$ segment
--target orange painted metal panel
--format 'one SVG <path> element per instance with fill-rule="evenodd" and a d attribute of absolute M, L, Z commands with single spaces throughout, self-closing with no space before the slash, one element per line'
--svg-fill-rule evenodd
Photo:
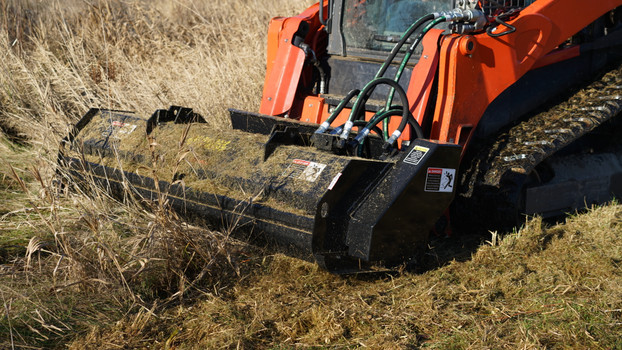
<path fill-rule="evenodd" d="M 423 51 L 420 59 L 413 69 L 410 80 L 407 92 L 407 97 L 410 105 L 409 108 L 414 117 L 421 126 L 430 96 L 438 66 L 439 58 L 438 44 L 443 31 L 436 29 L 431 29 L 422 41 Z M 404 135 L 405 139 L 409 135 Z"/>
<path fill-rule="evenodd" d="M 309 32 L 314 40 L 317 31 L 320 26 L 319 19 L 319 4 L 314 4 L 298 16 L 285 18 L 274 18 L 269 27 L 269 36 L 266 79 L 265 77 L 262 99 L 259 113 L 276 116 L 285 114 L 292 108 L 303 70 L 306 56 L 302 49 L 293 45 L 294 37 L 301 27 L 302 22 L 306 22 L 309 26 Z"/>
<path fill-rule="evenodd" d="M 267 58 L 266 77 L 269 77 L 271 74 L 272 68 L 275 62 L 277 55 L 279 43 L 279 36 L 283 28 L 284 23 L 286 19 L 285 17 L 276 17 L 271 19 L 269 26 L 267 40 Z"/>
<path fill-rule="evenodd" d="M 325 99 L 321 97 L 315 96 L 307 96 L 304 101 L 304 103 L 301 116 L 300 121 L 314 123 L 318 124 L 321 123 L 321 119 L 324 108 L 324 103 Z"/>
<path fill-rule="evenodd" d="M 622 0 L 602 0 L 591 2 L 587 6 L 583 0 L 539 0 L 521 11 L 520 15 L 507 23 L 517 28 L 516 32 L 498 37 L 491 37 L 486 34 L 473 35 L 472 39 L 476 46 L 472 53 L 466 54 L 460 51 L 460 40 L 464 40 L 465 36 L 453 35 L 442 38 L 439 78 L 439 92 L 435 112 L 431 138 L 449 142 L 457 142 L 459 125 L 477 125 L 487 106 L 502 92 L 535 66 L 538 61 L 587 25 L 617 6 L 622 6 Z"/>

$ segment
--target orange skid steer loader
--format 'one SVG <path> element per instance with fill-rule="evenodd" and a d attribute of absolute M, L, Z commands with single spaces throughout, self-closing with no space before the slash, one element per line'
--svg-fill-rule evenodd
<path fill-rule="evenodd" d="M 259 113 L 230 110 L 232 130 L 214 131 L 202 116 L 189 109 L 175 106 L 147 115 L 91 108 L 62 142 L 58 164 L 76 182 L 91 179 L 120 198 L 129 192 L 151 199 L 164 192 L 172 206 L 181 213 L 218 227 L 233 225 L 256 243 L 275 243 L 303 257 L 312 257 L 324 268 L 336 272 L 413 262 L 435 228 L 442 231 L 448 222 L 465 230 L 507 229 L 519 224 L 523 215 L 554 216 L 622 195 L 622 132 L 620 126 L 622 106 L 622 0 L 322 0 L 294 18 L 273 18 L 268 28 L 267 69 Z M 154 173 L 139 170 L 153 165 L 154 157 L 149 146 L 155 141 L 164 152 L 157 157 L 162 166 Z"/>

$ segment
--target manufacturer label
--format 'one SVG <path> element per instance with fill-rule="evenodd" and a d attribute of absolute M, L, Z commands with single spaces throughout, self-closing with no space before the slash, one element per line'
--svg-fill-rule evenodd
<path fill-rule="evenodd" d="M 315 182 L 322 172 L 326 166 L 326 164 L 324 164 L 298 159 L 294 159 L 285 171 L 284 176 L 303 180 L 311 182 Z"/>
<path fill-rule="evenodd" d="M 406 163 L 414 165 L 418 165 L 421 161 L 426 155 L 429 150 L 429 148 L 420 146 L 414 146 L 412 150 L 409 153 L 404 159 L 403 161 Z"/>
<path fill-rule="evenodd" d="M 456 169 L 442 168 L 428 168 L 426 177 L 425 190 L 427 192 L 452 192 L 454 188 L 455 176 Z"/>

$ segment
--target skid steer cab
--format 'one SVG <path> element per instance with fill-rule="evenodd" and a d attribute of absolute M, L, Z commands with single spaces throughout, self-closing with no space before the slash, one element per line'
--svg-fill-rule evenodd
<path fill-rule="evenodd" d="M 174 106 L 148 115 L 94 108 L 87 112 L 61 144 L 59 167 L 75 181 L 93 181 L 122 199 L 129 193 L 153 200 L 165 194 L 177 212 L 206 224 L 231 230 L 257 244 L 273 244 L 298 257 L 313 259 L 332 272 L 348 272 L 414 262 L 440 217 L 446 214 L 457 192 L 463 163 L 473 139 L 489 136 L 518 120 L 521 115 L 492 109 L 503 94 L 532 70 L 552 67 L 582 57 L 583 53 L 619 45 L 619 41 L 605 40 L 586 48 L 567 40 L 587 26 L 609 15 L 615 23 L 622 0 L 603 0 L 588 6 L 579 0 L 455 0 L 322 0 L 297 16 L 272 18 L 268 31 L 267 66 L 259 113 L 230 109 L 231 130 L 216 130 L 203 116 L 188 108 Z M 521 106 L 535 105 L 534 99 L 523 99 Z"/>

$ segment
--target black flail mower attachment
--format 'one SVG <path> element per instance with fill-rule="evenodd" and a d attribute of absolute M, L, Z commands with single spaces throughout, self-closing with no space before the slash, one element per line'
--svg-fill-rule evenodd
<path fill-rule="evenodd" d="M 354 150 L 341 146 L 338 133 L 316 133 L 318 125 L 233 110 L 229 110 L 233 129 L 220 130 L 206 122 L 203 117 L 187 108 L 172 107 L 168 110 L 158 110 L 148 119 L 133 113 L 93 108 L 80 120 L 71 134 L 62 141 L 59 154 L 59 164 L 62 172 L 78 183 L 88 181 L 93 182 L 118 198 L 127 198 L 128 192 L 148 200 L 157 200 L 163 193 L 174 209 L 186 218 L 222 229 L 231 229 L 238 236 L 260 245 L 269 245 L 301 258 L 314 259 L 325 269 L 336 272 L 394 266 L 412 261 L 427 242 L 429 233 L 453 199 L 461 147 L 418 138 L 402 145 L 401 150 L 385 148 L 383 139 L 372 134 Z M 355 133 L 348 141 L 354 141 Z"/>

